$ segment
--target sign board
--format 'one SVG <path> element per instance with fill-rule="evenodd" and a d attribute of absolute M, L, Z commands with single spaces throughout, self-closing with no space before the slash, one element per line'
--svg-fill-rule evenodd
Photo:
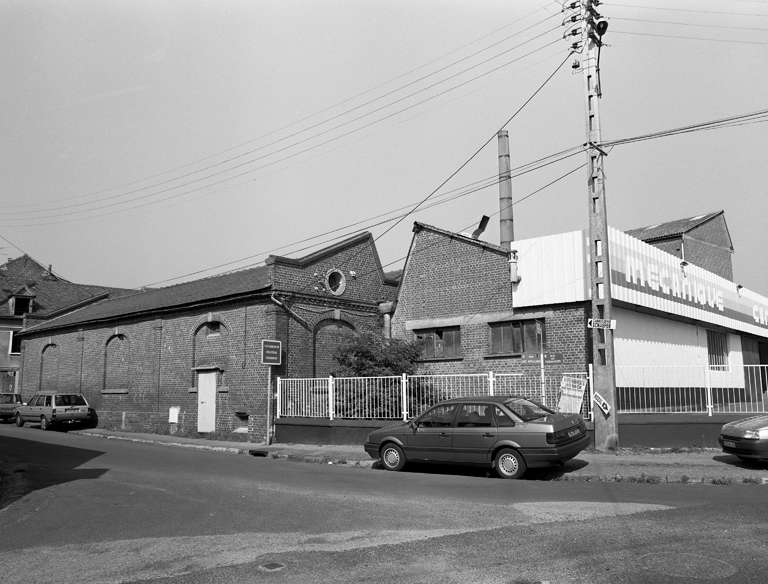
<path fill-rule="evenodd" d="M 560 395 L 558 403 L 558 412 L 565 413 L 573 413 L 577 414 L 581 412 L 587 381 L 585 377 L 579 377 L 563 376 L 560 388 Z"/>
<path fill-rule="evenodd" d="M 587 328 L 602 329 L 611 329 L 611 330 L 616 328 L 616 320 L 602 319 L 595 319 L 589 318 L 587 324 Z"/>
<path fill-rule="evenodd" d="M 598 393 L 594 391 L 593 396 L 593 400 L 607 416 L 612 408 L 605 399 Z"/>
<path fill-rule="evenodd" d="M 532 354 L 522 354 L 518 363 L 524 365 L 541 365 L 541 355 L 537 353 Z M 549 365 L 564 364 L 564 356 L 560 353 L 544 353 L 544 364 Z"/>
<path fill-rule="evenodd" d="M 282 350 L 281 349 L 281 342 L 274 340 L 262 340 L 262 349 L 261 360 L 262 364 L 271 365 L 281 365 Z"/>

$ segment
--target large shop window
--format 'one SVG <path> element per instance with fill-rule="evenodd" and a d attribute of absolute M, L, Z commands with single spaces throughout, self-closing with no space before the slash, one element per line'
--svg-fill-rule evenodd
<path fill-rule="evenodd" d="M 491 354 L 539 353 L 545 344 L 545 325 L 543 320 L 522 320 L 506 322 L 490 323 L 491 335 Z"/>
<path fill-rule="evenodd" d="M 443 328 L 415 331 L 417 340 L 423 341 L 425 343 L 422 354 L 422 359 L 442 359 L 459 358 L 462 356 L 461 341 L 461 332 L 459 327 L 452 327 L 448 328 Z"/>
<path fill-rule="evenodd" d="M 709 366 L 711 370 L 725 370 L 728 365 L 728 355 L 727 334 L 717 331 L 707 330 L 707 336 L 708 356 Z"/>

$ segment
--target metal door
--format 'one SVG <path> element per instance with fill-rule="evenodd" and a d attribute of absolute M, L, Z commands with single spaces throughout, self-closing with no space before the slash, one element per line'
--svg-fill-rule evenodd
<path fill-rule="evenodd" d="M 492 412 L 492 406 L 488 404 L 463 404 L 459 412 L 456 425 L 452 435 L 452 446 L 453 460 L 459 462 L 484 463 L 490 461 L 491 450 L 496 443 L 498 430 Z"/>
<path fill-rule="evenodd" d="M 407 436 L 406 453 L 407 458 L 413 460 L 448 461 L 452 460 L 451 449 L 451 438 L 453 431 L 453 420 L 458 406 L 454 405 L 438 406 L 433 408 L 418 418 L 414 423 L 410 432 Z"/>
<path fill-rule="evenodd" d="M 198 373 L 198 426 L 197 430 L 202 433 L 215 431 L 216 407 L 216 387 L 217 371 L 211 372 L 202 372 Z"/>

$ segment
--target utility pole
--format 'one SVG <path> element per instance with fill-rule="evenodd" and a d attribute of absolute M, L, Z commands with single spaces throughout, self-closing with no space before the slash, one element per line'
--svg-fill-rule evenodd
<path fill-rule="evenodd" d="M 581 43 L 574 43 L 574 49 L 580 44 L 583 60 L 580 65 L 583 73 L 585 93 L 586 148 L 588 160 L 589 249 L 591 293 L 591 318 L 605 322 L 612 320 L 612 301 L 605 186 L 604 159 L 606 155 L 601 146 L 601 129 L 599 111 L 599 101 L 602 94 L 599 65 L 600 51 L 608 23 L 596 12 L 599 0 L 579 0 L 568 5 L 564 10 L 570 10 L 575 13 L 563 23 L 579 23 L 571 27 L 570 36 L 581 36 Z M 593 405 L 595 428 L 595 445 L 598 450 L 612 450 L 618 447 L 618 429 L 615 406 L 615 367 L 613 329 L 599 328 L 589 328 L 591 336 L 594 391 L 602 403 L 600 408 Z"/>

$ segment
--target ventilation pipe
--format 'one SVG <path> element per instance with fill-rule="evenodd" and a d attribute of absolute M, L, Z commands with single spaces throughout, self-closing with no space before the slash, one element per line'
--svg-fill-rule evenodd
<path fill-rule="evenodd" d="M 498 132 L 499 168 L 499 194 L 500 216 L 500 246 L 508 252 L 511 248 L 511 243 L 514 239 L 513 214 L 513 206 L 511 184 L 511 171 L 508 133 L 505 129 Z"/>

